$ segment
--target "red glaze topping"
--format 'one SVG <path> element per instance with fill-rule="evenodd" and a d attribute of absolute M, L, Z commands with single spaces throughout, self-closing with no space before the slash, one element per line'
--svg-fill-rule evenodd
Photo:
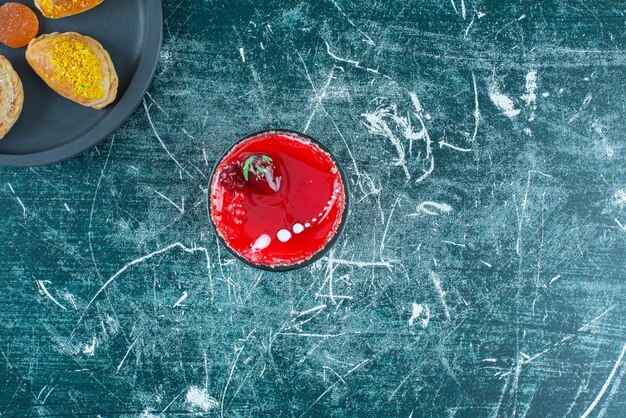
<path fill-rule="evenodd" d="M 277 131 L 270 131 L 249 138 L 236 145 L 220 163 L 212 180 L 210 202 L 212 219 L 219 234 L 230 248 L 252 264 L 267 266 L 290 266 L 306 261 L 324 248 L 334 236 L 341 224 L 346 202 L 345 188 L 340 173 L 331 157 L 313 142 L 296 134 Z"/>

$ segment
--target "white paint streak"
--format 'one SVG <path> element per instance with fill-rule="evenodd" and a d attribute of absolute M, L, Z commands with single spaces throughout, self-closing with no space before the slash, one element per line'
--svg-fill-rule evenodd
<path fill-rule="evenodd" d="M 528 121 L 534 121 L 536 117 L 536 112 L 537 104 L 536 106 L 537 94 L 537 70 L 532 70 L 527 73 L 526 78 L 526 93 L 520 97 L 526 102 L 527 107 L 531 107 L 531 114 Z"/>
<path fill-rule="evenodd" d="M 467 38 L 470 29 L 474 23 L 475 20 L 473 16 L 470 22 L 466 28 L 464 34 L 464 38 Z"/>
<path fill-rule="evenodd" d="M 465 244 L 461 244 L 451 241 L 447 240 L 443 240 L 440 242 L 444 243 L 449 244 L 451 245 L 460 247 L 465 248 L 466 246 Z"/>
<path fill-rule="evenodd" d="M 415 108 L 414 114 L 421 125 L 421 129 L 416 131 L 413 127 L 409 117 L 398 114 L 398 110 L 396 104 L 378 106 L 374 111 L 361 114 L 365 119 L 364 125 L 371 134 L 386 138 L 392 143 L 396 150 L 397 156 L 392 162 L 392 166 L 398 166 L 403 168 L 407 181 L 411 180 L 411 174 L 409 170 L 407 157 L 413 154 L 412 148 L 415 141 L 424 141 L 426 150 L 425 159 L 429 162 L 429 166 L 424 171 L 420 177 L 416 180 L 418 184 L 430 176 L 434 169 L 434 158 L 432 152 L 432 143 L 423 118 L 428 118 L 428 115 L 424 115 L 424 110 L 419 99 L 415 93 L 410 93 L 411 100 Z M 401 139 L 400 135 L 409 141 L 408 153 Z M 400 134 L 396 134 L 390 127 L 395 125 Z M 395 124 L 390 126 L 391 123 Z"/>
<path fill-rule="evenodd" d="M 615 205 L 619 207 L 619 208 L 623 208 L 626 207 L 626 189 L 620 189 L 615 192 L 614 197 Z"/>
<path fill-rule="evenodd" d="M 124 356 L 118 365 L 116 370 L 116 374 L 119 373 L 120 370 L 123 366 L 126 359 L 138 340 L 138 338 L 136 338 L 131 344 L 128 348 Z"/>
<path fill-rule="evenodd" d="M 315 94 L 315 104 L 313 110 L 309 116 L 303 130 L 303 134 L 307 132 L 312 122 L 315 115 L 319 109 L 321 105 L 324 98 L 326 97 L 328 89 L 331 83 L 334 78 L 334 67 L 330 72 L 326 82 L 319 93 L 313 84 L 307 69 L 307 76 Z M 304 63 L 303 58 L 300 56 L 301 61 Z"/>
<path fill-rule="evenodd" d="M 369 45 L 375 46 L 375 42 L 371 39 L 369 35 L 368 35 L 356 25 L 353 21 L 344 11 L 335 0 L 330 0 L 333 4 L 344 17 L 360 34 L 364 36 L 364 42 L 365 42 Z"/>
<path fill-rule="evenodd" d="M 459 14 L 457 7 L 454 0 L 450 0 L 451 3 L 454 10 L 457 15 Z"/>
<path fill-rule="evenodd" d="M 275 335 L 290 336 L 308 337 L 313 338 L 333 338 L 340 337 L 346 335 L 345 333 L 331 334 L 324 334 L 304 333 L 284 332 L 280 332 Z"/>
<path fill-rule="evenodd" d="M 25 206 L 22 201 L 17 195 L 14 190 L 11 184 L 9 183 L 7 183 L 8 186 L 10 190 L 13 194 L 21 208 L 23 213 L 23 216 L 26 217 L 26 210 Z"/>
<path fill-rule="evenodd" d="M 88 231 L 87 235 L 90 254 L 93 266 L 96 273 L 100 278 L 103 278 L 96 261 L 95 254 L 93 250 L 92 237 L 93 233 L 92 229 L 95 210 L 99 191 L 103 180 L 110 160 L 112 149 L 115 143 L 115 136 L 113 136 L 111 141 L 105 162 L 101 170 L 93 197 L 91 207 L 89 219 Z"/>
<path fill-rule="evenodd" d="M 204 412 L 208 412 L 209 410 L 217 408 L 220 404 L 219 402 L 208 394 L 208 390 L 205 388 L 199 388 L 194 386 L 190 386 L 188 390 L 186 396 L 186 401 L 192 408 L 200 410 Z"/>
<path fill-rule="evenodd" d="M 165 111 L 158 103 L 149 92 L 146 92 L 146 95 L 153 103 L 163 114 L 168 115 Z"/>
<path fill-rule="evenodd" d="M 338 61 L 347 63 L 352 65 L 357 68 L 376 74 L 380 74 L 380 70 L 376 69 L 362 66 L 359 61 L 343 58 L 338 56 L 332 52 L 330 46 L 328 42 L 325 42 L 327 50 L 328 55 L 332 58 Z"/>
<path fill-rule="evenodd" d="M 294 319 L 292 320 L 294 321 L 303 316 L 311 314 L 327 308 L 327 304 L 322 304 L 304 311 L 298 312 L 292 312 L 292 315 L 296 315 Z"/>
<path fill-rule="evenodd" d="M 584 418 L 588 417 L 595 408 L 599 402 L 610 385 L 617 371 L 621 365 L 623 361 L 624 356 L 626 352 L 626 344 L 624 344 L 621 352 L 614 366 L 607 379 L 602 387 L 600 391 L 592 403 L 583 414 L 580 418 Z"/>
<path fill-rule="evenodd" d="M 523 223 L 526 216 L 526 212 L 528 207 L 528 202 L 529 194 L 531 186 L 531 178 L 533 173 L 541 175 L 545 177 L 552 178 L 554 177 L 538 170 L 529 170 L 527 177 L 527 181 L 521 213 L 518 220 L 518 236 L 516 242 L 516 252 L 518 256 L 521 255 L 522 249 L 522 239 Z"/>
<path fill-rule="evenodd" d="M 152 120 L 152 119 L 146 102 L 144 98 L 143 104 L 149 124 L 154 134 L 161 146 L 165 151 L 170 158 L 178 167 L 182 172 L 186 173 L 189 177 L 194 178 L 179 162 L 169 150 L 160 136 Z"/>
<path fill-rule="evenodd" d="M 187 291 L 183 291 L 183 293 L 182 295 L 173 305 L 174 308 L 179 306 L 188 298 L 188 294 Z"/>
<path fill-rule="evenodd" d="M 573 117 L 569 119 L 568 123 L 571 123 L 579 117 L 582 112 L 589 104 L 592 100 L 593 97 L 591 93 L 588 93 L 584 99 L 582 105 L 579 110 Z"/>
<path fill-rule="evenodd" d="M 439 143 L 439 148 L 443 148 L 445 147 L 453 149 L 460 152 L 465 152 L 465 153 L 473 151 L 471 150 L 473 149 L 463 148 L 462 148 L 446 142 L 447 141 L 441 140 L 437 143 Z"/>
<path fill-rule="evenodd" d="M 616 305 L 613 305 L 606 309 L 589 322 L 585 324 L 578 329 L 578 332 L 586 332 L 590 330 L 592 325 L 594 324 L 605 316 L 614 309 Z M 565 337 L 562 341 L 564 341 L 569 338 Z"/>
<path fill-rule="evenodd" d="M 39 291 L 40 294 L 47 297 L 49 299 L 55 304 L 64 310 L 67 310 L 67 308 L 61 304 L 50 294 L 45 285 L 45 283 L 52 283 L 49 281 L 39 280 L 35 280 L 38 287 Z"/>
<path fill-rule="evenodd" d="M 441 286 L 441 282 L 439 278 L 435 272 L 431 271 L 430 270 L 429 274 L 437 291 L 444 310 L 445 315 L 447 320 L 450 321 L 451 317 L 448 306 L 445 299 L 446 293 Z"/>
<path fill-rule="evenodd" d="M 344 379 L 346 378 L 354 372 L 373 360 L 371 359 L 367 359 L 352 368 L 326 389 L 307 409 L 301 416 L 306 416 L 309 411 L 314 406 L 327 394 L 340 382 L 345 381 Z"/>
<path fill-rule="evenodd" d="M 423 135 L 424 140 L 426 145 L 426 157 L 430 162 L 430 167 L 415 181 L 418 183 L 422 182 L 431 175 L 434 170 L 435 165 L 434 162 L 434 157 L 432 153 L 432 142 L 422 116 L 423 113 L 422 108 L 417 96 L 414 92 L 410 92 L 410 96 L 413 104 L 416 110 L 415 115 L 418 119 L 421 125 L 421 130 L 419 134 Z"/>
<path fill-rule="evenodd" d="M 442 213 L 450 213 L 453 209 L 451 206 L 445 203 L 440 203 L 432 201 L 425 201 L 420 204 L 417 208 L 418 211 L 429 215 L 436 216 Z M 430 209 L 435 209 L 439 212 L 434 211 Z"/>
<path fill-rule="evenodd" d="M 391 116 L 390 108 L 382 107 L 371 113 L 365 113 L 361 115 L 367 120 L 366 126 L 371 134 L 385 137 L 392 143 L 396 150 L 397 156 L 392 162 L 392 165 L 402 167 L 407 181 L 411 179 L 411 175 L 407 166 L 406 153 L 404 146 L 398 137 L 393 132 L 384 118 Z"/>
<path fill-rule="evenodd" d="M 98 342 L 95 336 L 94 336 L 90 345 L 84 345 L 83 350 L 82 349 L 83 354 L 89 357 L 91 357 L 94 355 L 96 346 L 97 346 L 97 342 Z"/>
<path fill-rule="evenodd" d="M 332 260 L 333 264 L 349 266 L 357 267 L 361 268 L 374 267 L 382 267 L 387 268 L 391 271 L 392 264 L 390 263 L 396 260 L 390 260 L 390 262 L 384 261 L 360 261 L 340 259 L 333 258 Z M 328 257 L 324 257 L 319 260 L 322 261 L 328 261 Z"/>
<path fill-rule="evenodd" d="M 412 327 L 415 323 L 418 319 L 419 320 L 423 329 L 427 328 L 430 320 L 430 310 L 428 306 L 429 305 L 425 305 L 414 303 L 412 305 L 412 313 L 411 317 L 408 322 L 409 326 Z"/>
<path fill-rule="evenodd" d="M 489 89 L 489 96 L 492 101 L 507 117 L 512 118 L 520 114 L 521 110 L 520 109 L 516 109 L 513 100 L 504 94 L 500 92 L 494 83 Z"/>
<path fill-rule="evenodd" d="M 479 126 L 481 118 L 481 115 L 479 107 L 479 103 L 477 83 L 476 78 L 474 73 L 472 71 L 472 76 L 474 92 L 474 99 L 475 103 L 474 118 L 475 120 L 474 129 L 471 142 L 476 146 L 476 140 Z"/>
<path fill-rule="evenodd" d="M 611 404 L 614 397 L 618 392 L 621 385 L 623 379 L 626 374 L 626 367 L 622 367 L 622 371 L 615 379 L 611 390 L 607 396 L 604 405 L 598 414 L 598 418 L 602 418 L 606 416 L 607 409 Z"/>
<path fill-rule="evenodd" d="M 185 213 L 185 199 L 183 195 L 181 198 L 181 205 L 179 206 L 166 196 L 160 192 L 156 190 L 153 190 L 155 193 L 175 207 L 180 213 L 181 215 Z"/>
<path fill-rule="evenodd" d="M 385 260 L 383 259 L 385 249 L 387 236 L 393 215 L 397 206 L 400 201 L 400 197 L 398 197 L 394 203 L 390 211 L 387 221 L 381 240 L 379 252 L 381 260 Z"/>

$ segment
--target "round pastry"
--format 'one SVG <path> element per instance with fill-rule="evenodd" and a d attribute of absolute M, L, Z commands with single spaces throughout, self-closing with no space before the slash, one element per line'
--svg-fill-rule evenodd
<path fill-rule="evenodd" d="M 26 59 L 33 69 L 49 87 L 62 96 L 84 106 L 96 109 L 102 109 L 114 101 L 116 97 L 119 81 L 114 66 L 108 53 L 99 42 L 87 36 L 72 32 L 43 35 L 31 41 L 26 52 Z"/>
<path fill-rule="evenodd" d="M 89 10 L 101 4 L 105 0 L 35 0 L 35 4 L 45 17 L 56 19 L 79 14 Z"/>
<path fill-rule="evenodd" d="M 39 28 L 39 24 L 36 14 L 28 7 L 19 3 L 10 2 L 0 6 L 0 42 L 12 48 L 20 48 L 25 46 L 37 35 Z"/>
<path fill-rule="evenodd" d="M 0 140 L 6 135 L 18 119 L 22 109 L 24 98 L 23 86 L 19 77 L 8 60 L 4 56 L 0 55 Z"/>
<path fill-rule="evenodd" d="M 230 250 L 241 259 L 256 267 L 274 270 L 287 270 L 301 267 L 319 258 L 337 239 L 347 214 L 347 192 L 342 171 L 326 149 L 310 137 L 290 131 L 274 130 L 255 134 L 243 139 L 230 150 L 217 166 L 210 185 L 210 206 L 211 218 L 219 236 Z"/>

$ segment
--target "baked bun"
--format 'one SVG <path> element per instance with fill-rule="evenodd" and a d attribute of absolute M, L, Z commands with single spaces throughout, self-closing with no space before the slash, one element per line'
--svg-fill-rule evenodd
<path fill-rule="evenodd" d="M 33 69 L 49 87 L 62 96 L 84 106 L 96 109 L 101 109 L 113 102 L 116 98 L 119 80 L 113 64 L 108 53 L 99 42 L 89 37 L 73 32 L 43 35 L 31 41 L 26 52 L 26 59 Z"/>
<path fill-rule="evenodd" d="M 19 77 L 8 60 L 4 56 L 0 55 L 0 140 L 7 134 L 19 117 L 22 110 L 24 98 L 23 86 Z"/>
<path fill-rule="evenodd" d="M 56 19 L 79 14 L 89 10 L 101 4 L 104 0 L 35 0 L 35 4 L 45 17 Z"/>

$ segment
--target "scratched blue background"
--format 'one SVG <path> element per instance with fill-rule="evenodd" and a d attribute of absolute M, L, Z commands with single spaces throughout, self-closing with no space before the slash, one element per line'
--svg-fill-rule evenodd
<path fill-rule="evenodd" d="M 220 416 L 626 416 L 626 246 L 626 72 L 624 3 L 616 1 L 403 1 L 327 0 L 289 1 L 165 0 L 165 36 L 160 66 L 145 101 L 112 138 L 84 156 L 54 166 L 31 169 L 0 169 L 0 416 L 176 416 L 198 414 Z M 305 131 L 325 143 L 338 156 L 349 176 L 353 202 L 347 231 L 331 253 L 312 267 L 286 274 L 261 272 L 244 266 L 218 245 L 207 214 L 206 195 L 209 174 L 219 155 L 240 136 L 271 126 Z"/>

